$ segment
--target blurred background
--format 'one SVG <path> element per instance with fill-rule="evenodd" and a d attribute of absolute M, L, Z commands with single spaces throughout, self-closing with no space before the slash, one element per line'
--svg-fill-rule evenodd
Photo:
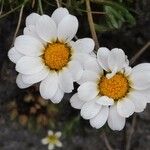
<path fill-rule="evenodd" d="M 87 7 L 85 0 L 62 0 L 58 1 L 52 0 L 0 0 L 0 150 L 46 150 L 48 147 L 41 144 L 41 139 L 46 136 L 49 129 L 62 132 L 61 140 L 63 144 L 62 150 L 144 150 L 150 150 L 150 105 L 143 112 L 127 119 L 126 126 L 123 131 L 117 132 L 111 131 L 107 126 L 107 124 L 99 130 L 94 129 L 90 127 L 89 122 L 82 119 L 79 115 L 79 111 L 72 109 L 69 103 L 69 100 L 73 93 L 65 95 L 62 102 L 56 105 L 52 104 L 51 101 L 46 101 L 41 98 L 38 91 L 38 85 L 36 85 L 26 89 L 19 89 L 16 85 L 15 81 L 17 73 L 16 73 L 14 64 L 8 60 L 7 53 L 11 47 L 16 36 L 22 34 L 25 23 L 25 19 L 30 13 L 34 12 L 51 15 L 54 10 L 59 6 L 65 7 L 74 15 L 79 19 L 79 29 L 77 33 L 77 37 L 92 37 L 90 26 L 90 22 L 88 18 L 89 10 Z M 90 6 L 93 19 L 93 23 L 98 39 L 100 47 L 116 48 L 115 47 L 121 48 L 125 51 L 132 63 L 132 66 L 142 62 L 150 62 L 150 0 L 90 0 Z M 76 83 L 74 87 L 78 87 Z"/>

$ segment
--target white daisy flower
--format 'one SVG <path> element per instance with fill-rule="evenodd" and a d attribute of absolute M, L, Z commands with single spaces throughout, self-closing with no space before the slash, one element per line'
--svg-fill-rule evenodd
<path fill-rule="evenodd" d="M 80 39 L 74 42 L 72 40 L 76 33 L 78 28 L 78 21 L 76 17 L 69 14 L 68 9 L 60 7 L 54 11 L 51 17 L 44 15 L 41 16 L 35 13 L 30 14 L 26 19 L 26 26 L 24 29 L 24 35 L 18 36 L 14 43 L 14 47 L 9 50 L 8 55 L 9 59 L 16 64 L 16 69 L 19 73 L 16 80 L 18 87 L 22 88 L 26 88 L 36 83 L 41 81 L 40 86 L 40 92 L 42 97 L 46 99 L 50 99 L 54 103 L 59 103 L 62 99 L 65 93 L 71 93 L 74 87 L 72 83 L 80 79 L 83 72 L 83 66 L 82 64 L 85 58 L 87 60 L 94 48 L 94 42 L 91 38 L 86 38 Z"/>
<path fill-rule="evenodd" d="M 98 129 L 102 127 L 107 121 L 109 126 L 112 130 L 123 130 L 125 123 L 125 119 L 131 116 L 135 112 L 142 112 L 145 108 L 147 103 L 150 102 L 150 63 L 143 63 L 138 65 L 133 68 L 129 67 L 129 62 L 126 55 L 121 49 L 115 48 L 110 51 L 106 48 L 99 48 L 97 55 L 97 60 L 93 61 L 93 63 L 88 63 L 87 68 L 84 72 L 79 82 L 81 84 L 78 89 L 77 93 L 73 95 L 70 101 L 72 106 L 77 109 L 81 109 L 81 116 L 85 119 L 90 120 L 91 126 Z"/>
<path fill-rule="evenodd" d="M 56 147 L 54 146 L 58 147 L 62 147 L 62 144 L 60 140 L 59 140 L 61 136 L 61 134 L 63 133 L 59 132 L 54 133 L 53 131 L 49 130 L 48 132 L 48 136 L 42 139 L 41 141 L 43 145 L 47 145 L 48 143 L 48 150 L 52 150 Z"/>

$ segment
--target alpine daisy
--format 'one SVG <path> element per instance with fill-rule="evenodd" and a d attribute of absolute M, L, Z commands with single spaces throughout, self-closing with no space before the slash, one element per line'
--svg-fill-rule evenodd
<path fill-rule="evenodd" d="M 78 21 L 76 17 L 72 15 L 70 15 L 67 9 L 60 7 L 54 11 L 51 17 L 47 15 L 43 15 L 41 16 L 35 13 L 30 14 L 26 19 L 26 26 L 24 29 L 24 34 L 17 37 L 14 43 L 14 47 L 9 50 L 8 55 L 9 59 L 16 64 L 16 71 L 19 72 L 16 81 L 18 87 L 22 88 L 26 88 L 36 83 L 41 81 L 40 86 L 40 90 L 41 96 L 45 99 L 50 99 L 54 103 L 59 103 L 62 99 L 65 93 L 70 93 L 73 89 L 73 82 L 79 80 L 83 72 L 82 62 L 84 58 L 90 57 L 90 53 L 94 50 L 94 43 L 92 39 L 86 38 L 80 39 L 74 42 L 72 40 L 76 33 L 78 28 Z"/>
<path fill-rule="evenodd" d="M 129 62 L 123 50 L 116 48 L 112 49 L 111 51 L 106 48 L 99 48 L 97 55 L 97 60 L 93 60 L 93 64 L 92 62 L 85 65 L 90 69 L 85 70 L 79 83 L 81 84 L 78 89 L 77 93 L 73 95 L 70 101 L 72 106 L 77 109 L 81 109 L 81 116 L 85 119 L 91 120 L 90 121 L 91 126 L 98 129 L 104 125 L 107 120 L 109 127 L 113 130 L 122 130 L 125 124 L 125 120 L 129 117 L 135 112 L 142 112 L 145 108 L 147 103 L 150 102 L 150 63 L 143 63 L 138 65 L 133 68 L 129 67 Z"/>
<path fill-rule="evenodd" d="M 43 143 L 41 144 L 47 145 L 48 143 L 48 150 L 52 150 L 56 147 L 54 146 L 61 147 L 62 147 L 62 144 L 59 139 L 61 136 L 61 132 L 52 133 L 54 132 L 50 130 L 48 132 L 48 136 L 44 138 L 43 138 L 41 142 Z"/>

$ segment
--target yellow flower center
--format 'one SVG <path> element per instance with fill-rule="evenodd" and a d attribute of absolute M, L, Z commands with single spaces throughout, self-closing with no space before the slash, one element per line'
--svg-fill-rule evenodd
<path fill-rule="evenodd" d="M 56 144 L 58 140 L 57 136 L 53 135 L 50 135 L 49 137 L 48 135 L 48 139 L 49 143 Z"/>
<path fill-rule="evenodd" d="M 109 79 L 104 76 L 102 76 L 98 85 L 100 91 L 100 95 L 107 96 L 114 99 L 115 100 L 116 100 L 120 99 L 126 95 L 129 89 L 129 83 L 127 79 L 123 74 L 119 73 L 113 76 L 113 77 Z"/>
<path fill-rule="evenodd" d="M 44 52 L 43 58 L 45 62 L 45 63 L 50 69 L 55 70 L 60 70 L 65 66 L 66 66 L 70 58 L 70 49 L 66 44 L 57 42 L 56 43 L 48 44 Z"/>

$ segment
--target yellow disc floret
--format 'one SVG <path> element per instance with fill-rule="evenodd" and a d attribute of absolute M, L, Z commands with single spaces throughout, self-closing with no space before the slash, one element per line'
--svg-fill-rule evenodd
<path fill-rule="evenodd" d="M 129 88 L 129 84 L 127 79 L 123 74 L 119 73 L 115 75 L 112 78 L 108 79 L 107 77 L 103 76 L 101 78 L 98 86 L 100 91 L 100 95 L 102 95 L 107 96 L 114 99 L 115 100 L 121 99 L 123 97 L 127 94 Z"/>
<path fill-rule="evenodd" d="M 43 58 L 44 60 L 46 65 L 51 69 L 56 70 L 60 70 L 65 66 L 66 66 L 69 60 L 70 56 L 70 49 L 66 44 L 62 43 L 59 43 L 55 42 L 57 43 L 48 44 L 44 52 Z"/>
<path fill-rule="evenodd" d="M 56 144 L 58 141 L 58 137 L 55 135 L 49 135 L 48 138 L 49 143 L 54 144 Z"/>

